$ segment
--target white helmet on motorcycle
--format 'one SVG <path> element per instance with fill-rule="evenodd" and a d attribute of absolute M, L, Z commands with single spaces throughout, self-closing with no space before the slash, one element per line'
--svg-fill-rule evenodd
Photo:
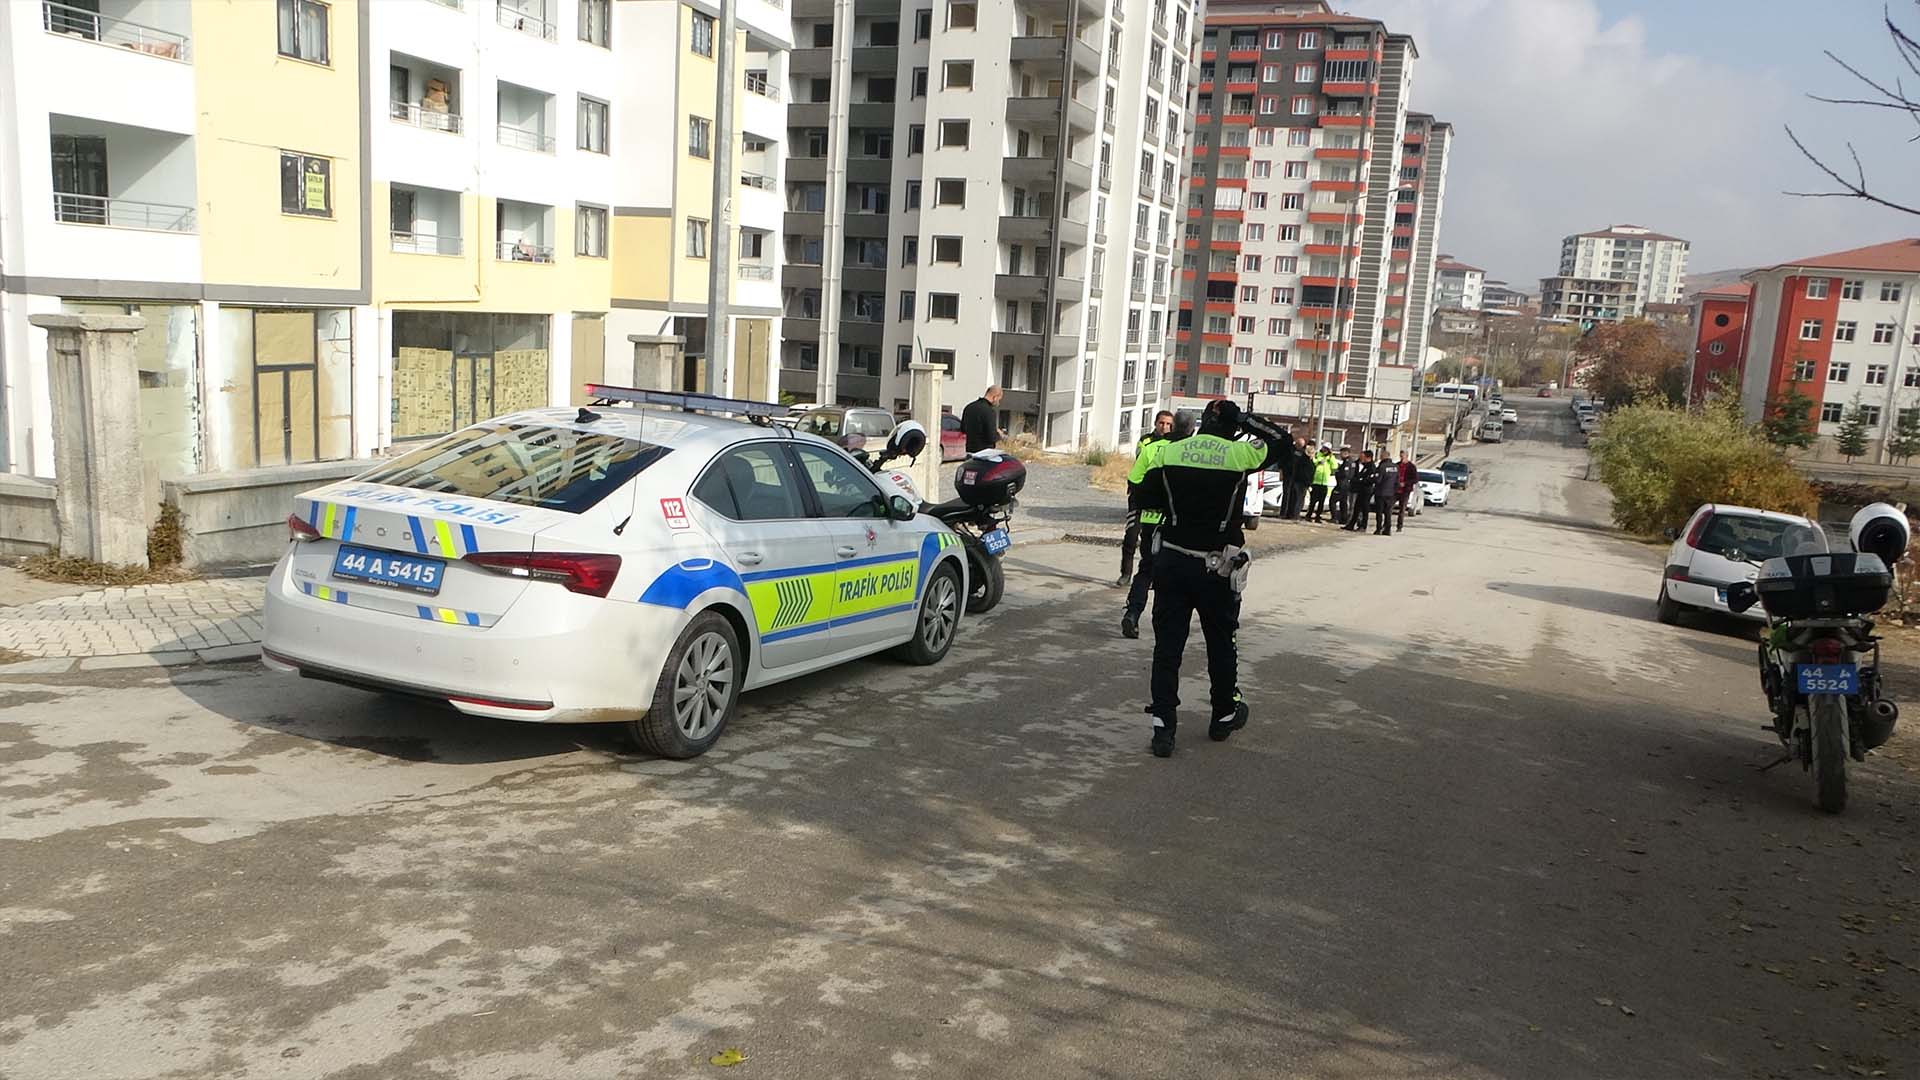
<path fill-rule="evenodd" d="M 888 458 L 900 457 L 915 458 L 927 448 L 928 436 L 925 426 L 916 421 L 907 419 L 895 427 L 889 436 L 884 456 Z"/>
<path fill-rule="evenodd" d="M 1895 506 L 1885 503 L 1876 503 L 1863 508 L 1854 515 L 1849 526 L 1849 538 L 1855 551 L 1877 555 L 1891 569 L 1906 552 L 1910 539 L 1910 527 L 1906 514 Z"/>

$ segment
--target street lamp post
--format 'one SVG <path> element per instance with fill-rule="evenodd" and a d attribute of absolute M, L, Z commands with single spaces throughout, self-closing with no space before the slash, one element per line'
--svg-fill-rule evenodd
<path fill-rule="evenodd" d="M 1344 337 L 1344 321 L 1341 301 L 1352 238 L 1352 209 L 1361 196 L 1356 192 L 1353 197 L 1343 201 L 1343 212 L 1340 261 L 1334 287 L 1333 306 L 1333 329 L 1331 345 L 1325 349 L 1326 363 L 1321 367 L 1320 390 L 1317 399 L 1314 445 L 1324 444 L 1324 429 L 1331 381 L 1338 368 L 1338 353 Z"/>

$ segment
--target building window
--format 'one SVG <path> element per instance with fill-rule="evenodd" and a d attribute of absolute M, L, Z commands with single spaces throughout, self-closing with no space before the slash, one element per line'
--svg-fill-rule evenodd
<path fill-rule="evenodd" d="M 1240 293 L 1240 301 L 1248 303 L 1257 303 L 1259 296 L 1259 290 L 1258 286 L 1249 285 L 1241 286 Z"/>
<path fill-rule="evenodd" d="M 582 95 L 578 99 L 578 149 L 606 155 L 609 151 L 608 134 L 609 130 L 608 115 L 609 103 Z"/>
<path fill-rule="evenodd" d="M 1821 278 L 1808 278 L 1805 285 L 1805 298 L 1810 299 L 1825 299 L 1829 294 L 1829 279 Z"/>
<path fill-rule="evenodd" d="M 932 8 L 925 8 L 914 11 L 914 41 L 924 41 L 930 39 L 932 22 Z"/>
<path fill-rule="evenodd" d="M 1256 332 L 1256 319 L 1251 316 L 1242 316 L 1237 319 L 1236 326 L 1237 332 L 1249 334 Z"/>
<path fill-rule="evenodd" d="M 949 293 L 929 293 L 929 317 L 933 319 L 948 320 L 958 320 L 959 294 Z"/>
<path fill-rule="evenodd" d="M 691 13 L 691 23 L 690 49 L 695 54 L 711 58 L 714 54 L 715 20 L 710 16 L 696 11 Z"/>
<path fill-rule="evenodd" d="M 1267 193 L 1261 192 L 1250 193 L 1249 204 L 1250 208 L 1254 210 L 1263 210 L 1267 209 L 1268 203 L 1268 197 Z"/>
<path fill-rule="evenodd" d="M 281 208 L 283 213 L 305 216 L 332 217 L 331 192 L 331 158 L 282 151 L 280 155 L 281 169 Z"/>
<path fill-rule="evenodd" d="M 935 205 L 962 207 L 966 206 L 966 180 L 958 178 L 941 178 L 936 181 L 936 192 Z"/>
<path fill-rule="evenodd" d="M 1274 260 L 1274 270 L 1278 273 L 1297 273 L 1297 258 L 1293 256 L 1277 256 Z"/>
<path fill-rule="evenodd" d="M 1793 382 L 1809 382 L 1815 378 L 1816 370 L 1816 361 L 1803 359 L 1795 361 L 1793 372 Z"/>
<path fill-rule="evenodd" d="M 1847 382 L 1850 374 L 1850 362 L 1844 361 L 1830 361 L 1826 380 L 1831 383 L 1842 383 Z"/>
<path fill-rule="evenodd" d="M 1861 300 L 1864 294 L 1864 280 L 1845 280 L 1843 284 L 1841 298 L 1847 300 Z"/>
<path fill-rule="evenodd" d="M 1279 80 L 1280 76 L 1280 69 L 1278 64 L 1267 64 L 1262 66 L 1261 71 L 1261 81 L 1266 82 L 1275 82 Z"/>
<path fill-rule="evenodd" d="M 1298 48 L 1302 50 L 1318 49 L 1318 33 L 1313 31 L 1303 31 L 1298 36 Z"/>
<path fill-rule="evenodd" d="M 1271 291 L 1271 304 L 1292 304 L 1294 300 L 1294 287 L 1274 287 Z"/>
<path fill-rule="evenodd" d="M 1298 242 L 1300 234 L 1300 227 L 1297 225 L 1283 225 L 1279 227 L 1279 240 L 1287 242 Z"/>
<path fill-rule="evenodd" d="M 1268 349 L 1265 353 L 1265 362 L 1267 366 L 1284 366 L 1286 361 L 1286 351 L 1282 349 Z"/>
<path fill-rule="evenodd" d="M 1816 341 L 1821 340 L 1825 323 L 1820 319 L 1804 319 L 1800 325 L 1800 340 Z"/>
<path fill-rule="evenodd" d="M 1278 111 L 1279 98 L 1275 96 L 1262 96 L 1260 100 L 1260 115 L 1276 115 Z"/>
<path fill-rule="evenodd" d="M 1837 402 L 1822 403 L 1820 414 L 1820 421 L 1830 423 L 1839 423 L 1843 418 L 1844 406 Z"/>
<path fill-rule="evenodd" d="M 577 235 L 576 254 L 589 257 L 602 258 L 607 257 L 607 211 L 605 207 L 581 204 L 576 206 L 576 229 Z"/>
<path fill-rule="evenodd" d="M 690 155 L 701 158 L 711 158 L 710 131 L 710 121 L 700 117 L 689 117 L 688 151 Z"/>
<path fill-rule="evenodd" d="M 932 263 L 958 265 L 962 263 L 963 242 L 960 236 L 935 236 L 933 240 Z"/>
<path fill-rule="evenodd" d="M 970 120 L 941 120 L 939 130 L 940 137 L 939 146 L 943 148 L 968 148 L 970 137 Z"/>
<path fill-rule="evenodd" d="M 1282 202 L 1281 209 L 1298 211 L 1304 208 L 1304 196 L 1299 193 L 1287 193 L 1282 195 Z"/>
<path fill-rule="evenodd" d="M 944 64 L 944 89 L 971 89 L 973 85 L 974 66 L 972 60 L 950 60 Z"/>
<path fill-rule="evenodd" d="M 910 97 L 915 99 L 925 97 L 928 91 L 929 79 L 929 70 L 925 68 L 914 68 L 912 72 Z"/>
<path fill-rule="evenodd" d="M 955 351 L 947 349 L 930 349 L 925 351 L 926 361 L 943 367 L 949 377 L 953 374 L 955 363 Z"/>
<path fill-rule="evenodd" d="M 1861 416 L 1868 428 L 1877 428 L 1879 424 L 1881 415 L 1881 407 L 1876 405 L 1862 405 L 1858 406 Z"/>
<path fill-rule="evenodd" d="M 422 311 L 400 311 L 392 316 L 392 397 L 390 402 L 393 436 L 404 439 L 446 434 L 492 416 L 550 405 L 549 316 Z M 287 327 L 266 328 L 267 311 L 260 311 L 254 341 L 288 341 Z M 510 467 L 511 453 L 497 453 L 478 460 L 480 474 Z M 261 433 L 280 431 L 279 416 L 259 416 Z M 310 316 L 310 312 L 273 312 L 276 320 Z M 261 464 L 282 462 L 263 452 Z M 276 368 L 289 362 L 286 356 L 274 357 Z M 323 381 L 318 397 L 330 400 Z"/>
<path fill-rule="evenodd" d="M 1916 325 L 1911 334 L 1910 343 L 1917 347 L 1920 347 L 1920 325 Z"/>
<path fill-rule="evenodd" d="M 1248 272 L 1259 272 L 1261 268 L 1262 258 L 1259 254 L 1248 254 L 1243 256 L 1243 267 Z"/>
<path fill-rule="evenodd" d="M 1875 323 L 1873 333 L 1873 344 L 1891 344 L 1895 342 L 1896 332 L 1896 325 L 1892 323 Z"/>
<path fill-rule="evenodd" d="M 1307 84 L 1314 83 L 1318 77 L 1317 65 L 1309 63 L 1297 64 L 1294 73 L 1294 82 L 1301 84 Z"/>
<path fill-rule="evenodd" d="M 1271 178 L 1272 172 L 1271 173 L 1272 161 L 1259 160 L 1253 162 L 1253 177 L 1261 179 Z"/>
<path fill-rule="evenodd" d="M 903 237 L 901 251 L 902 255 L 901 266 L 906 267 L 914 266 L 917 262 L 918 250 L 918 236 L 907 235 Z M 917 197 L 917 181 L 915 191 Z"/>
<path fill-rule="evenodd" d="M 329 44 L 330 10 L 327 4 L 311 0 L 278 0 L 278 53 L 282 55 L 318 64 L 330 64 Z"/>
<path fill-rule="evenodd" d="M 708 220 L 689 217 L 687 224 L 687 256 L 697 258 L 706 258 L 708 254 Z"/>
<path fill-rule="evenodd" d="M 1902 283 L 1895 281 L 1882 281 L 1880 287 L 1880 301 L 1885 302 L 1897 302 L 1901 300 L 1902 294 Z"/>
<path fill-rule="evenodd" d="M 1886 364 L 1868 364 L 1865 369 L 1865 385 L 1887 385 L 1890 371 L 1890 366 Z"/>
<path fill-rule="evenodd" d="M 1313 98 L 1309 96 L 1294 96 L 1291 111 L 1293 115 L 1300 116 L 1312 115 L 1313 109 Z"/>
<path fill-rule="evenodd" d="M 1285 165 L 1285 177 L 1289 179 L 1305 179 L 1308 174 L 1308 163 L 1304 161 L 1287 161 Z"/>
<path fill-rule="evenodd" d="M 905 209 L 911 211 L 920 209 L 921 201 L 922 183 L 918 180 L 906 181 L 905 200 Z"/>
<path fill-rule="evenodd" d="M 973 29 L 977 22 L 977 5 L 971 0 L 948 0 L 947 28 L 951 30 L 966 29 Z"/>
<path fill-rule="evenodd" d="M 925 130 L 924 125 L 915 124 L 909 126 L 909 156 L 918 155 L 924 153 L 924 140 Z"/>
<path fill-rule="evenodd" d="M 1253 360 L 1251 347 L 1236 347 L 1233 352 L 1233 363 L 1243 365 L 1250 365 Z M 1236 380 L 1236 382 L 1244 383 L 1244 380 Z M 1244 393 L 1244 388 L 1240 391 Z"/>
<path fill-rule="evenodd" d="M 909 321 L 913 319 L 915 310 L 915 293 L 911 290 L 904 290 L 899 293 L 898 310 L 898 317 L 900 321 Z"/>
<path fill-rule="evenodd" d="M 578 10 L 578 39 L 602 47 L 610 47 L 610 0 L 580 0 Z"/>
<path fill-rule="evenodd" d="M 1913 388 L 1920 387 L 1920 368 L 1908 368 L 1902 372 L 1902 386 L 1908 388 Z"/>
<path fill-rule="evenodd" d="M 1725 353 L 1725 343 L 1721 341 L 1715 341 L 1710 344 L 1709 349 L 1710 354 L 1717 356 Z"/>
<path fill-rule="evenodd" d="M 1856 340 L 1857 322 L 1851 321 L 1837 321 L 1835 325 L 1834 338 L 1835 342 L 1852 342 Z"/>

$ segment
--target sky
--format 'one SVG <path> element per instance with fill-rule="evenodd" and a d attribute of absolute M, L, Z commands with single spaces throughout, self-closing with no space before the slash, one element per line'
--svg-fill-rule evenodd
<path fill-rule="evenodd" d="M 1920 218 L 1849 199 L 1796 199 L 1785 191 L 1832 189 L 1789 143 L 1782 124 L 1789 124 L 1816 152 L 1845 161 L 1850 139 L 1859 151 L 1871 185 L 1897 201 L 1920 205 L 1920 146 L 1913 123 L 1892 112 L 1818 104 L 1804 95 L 1856 96 L 1852 78 L 1822 54 L 1829 49 L 1869 74 L 1891 78 L 1902 68 L 1883 27 L 1881 0 L 1333 0 L 1335 10 L 1382 19 L 1391 32 L 1412 34 L 1420 56 L 1414 68 L 1411 107 L 1454 124 L 1439 249 L 1531 293 L 1541 277 L 1556 272 L 1561 237 L 1618 223 L 1637 224 L 1691 241 L 1689 272 L 1766 265 L 1920 234 Z M 1889 0 L 1895 20 L 1920 37 L 1920 2 Z"/>

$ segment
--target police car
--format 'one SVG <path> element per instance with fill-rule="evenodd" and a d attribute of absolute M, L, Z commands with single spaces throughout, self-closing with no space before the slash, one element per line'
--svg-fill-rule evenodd
<path fill-rule="evenodd" d="M 519 412 L 474 425 L 347 480 L 300 494 L 288 522 L 292 540 L 267 583 L 263 662 L 281 672 L 445 701 L 470 715 L 532 721 L 624 721 L 644 749 L 671 758 L 694 758 L 714 744 L 736 709 L 740 693 L 890 648 L 910 664 L 938 663 L 953 644 L 966 594 L 966 565 L 957 536 L 839 446 L 767 421 L 782 410 L 771 404 L 593 386 L 594 397 L 630 404 Z"/>

